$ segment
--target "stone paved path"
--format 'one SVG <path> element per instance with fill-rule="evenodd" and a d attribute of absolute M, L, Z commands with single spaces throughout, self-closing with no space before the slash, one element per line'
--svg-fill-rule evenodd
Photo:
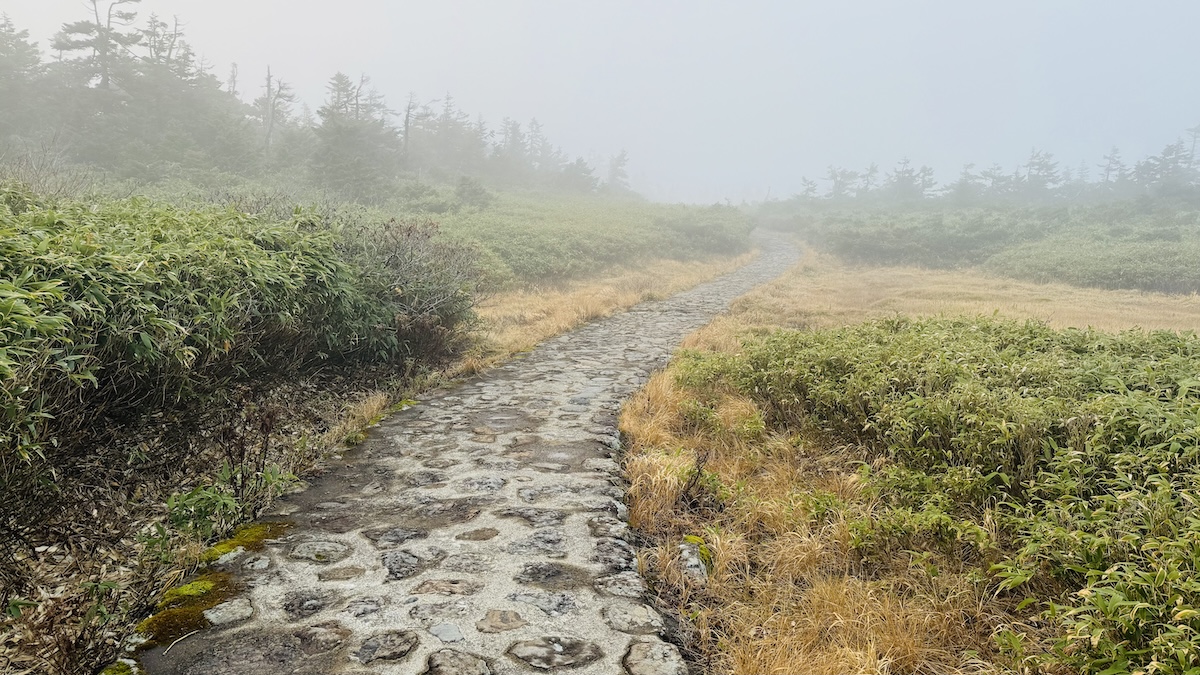
<path fill-rule="evenodd" d="M 385 674 L 476 675 L 565 671 L 578 674 L 685 675 L 687 671 L 675 648 L 659 639 L 664 620 L 643 601 L 644 588 L 628 538 L 617 456 L 619 441 L 616 423 L 619 404 L 663 364 L 682 337 L 708 322 L 734 298 L 781 273 L 798 258 L 795 249 L 779 238 L 761 235 L 762 256 L 730 275 L 662 301 L 648 303 L 545 342 L 530 354 L 466 383 L 431 395 L 427 400 L 384 421 L 368 440 L 305 491 L 284 499 L 266 520 L 288 520 L 295 526 L 260 552 L 247 552 L 223 564 L 245 584 L 244 592 L 206 614 L 217 626 L 177 642 L 164 658 L 161 648 L 143 654 L 149 673 L 174 675 Z"/>

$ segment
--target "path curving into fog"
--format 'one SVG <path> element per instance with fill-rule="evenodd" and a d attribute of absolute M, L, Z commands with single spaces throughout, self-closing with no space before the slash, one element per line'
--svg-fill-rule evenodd
<path fill-rule="evenodd" d="M 781 236 L 757 235 L 763 254 L 736 272 L 662 301 L 649 302 L 545 342 L 534 351 L 463 384 L 435 392 L 418 405 L 385 420 L 364 444 L 336 463 L 307 490 L 283 499 L 267 521 L 290 521 L 292 529 L 260 551 L 241 553 L 220 565 L 244 586 L 236 596 L 205 614 L 218 625 L 177 642 L 164 657 L 162 646 L 143 654 L 143 664 L 152 675 L 412 674 L 471 675 L 567 671 L 574 674 L 687 675 L 676 648 L 660 640 L 664 620 L 642 600 L 645 591 L 628 538 L 618 460 L 617 416 L 620 403 L 660 368 L 683 337 L 707 323 L 736 297 L 779 275 L 799 258 L 796 249 Z"/>

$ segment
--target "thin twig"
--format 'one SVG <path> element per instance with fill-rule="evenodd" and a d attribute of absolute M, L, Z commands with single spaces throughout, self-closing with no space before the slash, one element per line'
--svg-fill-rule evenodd
<path fill-rule="evenodd" d="M 163 652 L 163 657 L 177 644 L 183 640 L 201 631 L 199 629 L 191 632 L 177 639 L 170 644 Z"/>

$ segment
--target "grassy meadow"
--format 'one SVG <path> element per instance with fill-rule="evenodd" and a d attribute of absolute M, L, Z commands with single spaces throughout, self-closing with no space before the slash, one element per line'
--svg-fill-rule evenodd
<path fill-rule="evenodd" d="M 680 356 L 625 405 L 621 425 L 630 442 L 626 459 L 631 523 L 643 536 L 642 566 L 661 605 L 686 620 L 678 638 L 705 673 L 961 673 L 1194 672 L 1199 666 L 1195 500 L 1197 436 L 1200 304 L 1196 296 L 1036 283 L 1001 277 L 989 270 L 867 265 L 812 251 L 789 274 L 742 297 L 729 313 L 687 339 Z"/>

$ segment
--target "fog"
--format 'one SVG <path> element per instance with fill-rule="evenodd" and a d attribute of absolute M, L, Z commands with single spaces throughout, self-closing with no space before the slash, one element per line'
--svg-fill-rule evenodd
<path fill-rule="evenodd" d="M 1054 153 L 1065 166 L 1097 162 L 1114 145 L 1128 158 L 1152 154 L 1200 122 L 1194 31 L 1200 23 L 1200 4 L 1188 2 L 837 2 L 638 2 L 570 3 L 526 0 L 501 2 L 353 0 L 333 3 L 305 0 L 146 0 L 135 7 L 141 20 L 152 14 L 181 19 L 189 42 L 222 80 L 237 62 L 243 99 L 255 97 L 267 67 L 294 86 L 301 100 L 316 109 L 332 73 L 366 74 L 395 109 L 413 92 L 421 102 L 452 94 L 461 109 L 491 121 L 537 119 L 568 156 L 584 156 L 596 167 L 623 148 L 629 152 L 632 188 L 654 199 L 691 201 L 750 200 L 799 192 L 802 176 L 821 178 L 830 165 L 860 168 L 876 161 L 885 171 L 905 156 L 934 168 L 939 182 L 950 182 L 966 162 L 1015 168 L 1036 148 Z M 86 18 L 89 9 L 78 0 L 0 0 L 0 9 L 44 48 L 64 22 Z"/>

